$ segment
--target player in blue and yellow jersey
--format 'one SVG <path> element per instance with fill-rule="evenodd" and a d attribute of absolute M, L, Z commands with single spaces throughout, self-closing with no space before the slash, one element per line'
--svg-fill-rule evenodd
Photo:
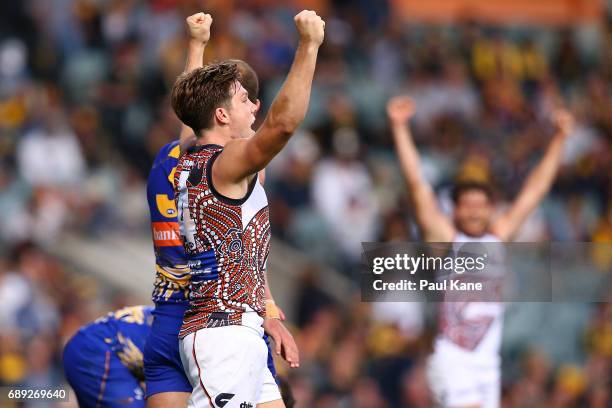
<path fill-rule="evenodd" d="M 134 306 L 124 308 L 111 313 L 82 328 L 72 337 L 64 348 L 63 361 L 66 379 L 74 390 L 80 407 L 112 408 L 117 407 L 141 408 L 145 406 L 143 383 L 144 379 L 143 366 L 143 351 L 146 339 L 149 334 L 152 318 L 152 307 Z"/>
<path fill-rule="evenodd" d="M 156 307 L 152 329 L 148 339 L 144 354 L 144 366 L 146 389 L 147 407 L 186 407 L 192 387 L 184 373 L 178 349 L 178 340 L 177 336 L 189 298 L 188 285 L 190 276 L 178 230 L 177 215 L 172 184 L 174 172 L 180 153 L 179 141 L 187 142 L 190 135 L 182 128 L 180 140 L 174 141 L 164 146 L 155 159 L 147 181 L 147 198 L 150 212 L 153 240 L 156 262 L 156 275 L 152 297 Z M 185 71 L 188 72 L 203 65 L 203 53 L 210 36 L 210 27 L 212 20 L 209 14 L 199 13 L 186 18 L 189 29 L 190 39 Z"/>
<path fill-rule="evenodd" d="M 147 404 L 148 408 L 163 407 L 186 407 L 192 387 L 184 372 L 179 353 L 178 335 L 189 300 L 189 282 L 190 274 L 179 233 L 173 187 L 174 173 L 182 148 L 194 141 L 195 136 L 189 127 L 182 126 L 180 140 L 174 141 L 164 146 L 155 159 L 149 175 L 147 187 L 147 197 L 150 211 L 156 263 L 156 277 L 152 297 L 156 305 L 153 325 L 145 349 L 144 358 Z M 187 18 L 191 38 L 189 48 L 186 73 L 202 65 L 202 55 L 210 35 L 211 16 L 203 13 L 199 13 Z M 293 361 L 293 365 L 297 365 L 297 348 L 290 334 L 278 321 L 267 323 L 266 330 L 275 340 L 277 353 L 280 354 L 283 346 L 283 355 Z M 243 84 L 253 103 L 259 106 L 258 93 L 258 79 L 251 67 L 243 61 L 233 60 L 239 67 Z M 275 305 L 266 284 L 267 306 L 272 317 L 285 317 Z M 268 354 L 269 369 L 275 374 L 271 353 Z"/>
<path fill-rule="evenodd" d="M 186 286 L 189 281 L 189 270 L 186 264 L 183 248 L 178 233 L 178 228 L 172 188 L 167 179 L 172 175 L 178 159 L 179 145 L 177 140 L 164 146 L 156 157 L 148 179 L 147 194 L 149 205 L 156 262 L 156 276 L 152 297 L 156 305 L 153 327 L 145 349 L 145 367 L 147 398 L 157 394 L 157 398 L 178 398 L 185 401 L 192 388 L 184 373 L 177 347 L 178 343 L 177 334 L 182 321 L 182 317 L 188 303 L 188 291 Z M 184 401 L 176 405 L 185 406 Z"/>

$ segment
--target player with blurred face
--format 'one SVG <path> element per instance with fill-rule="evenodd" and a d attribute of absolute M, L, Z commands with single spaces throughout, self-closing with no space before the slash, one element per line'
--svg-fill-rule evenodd
<path fill-rule="evenodd" d="M 463 181 L 456 184 L 452 192 L 454 207 L 451 220 L 439 210 L 432 187 L 424 180 L 420 167 L 420 160 L 407 123 L 414 113 L 414 102 L 409 97 L 395 97 L 388 102 L 387 109 L 388 115 L 403 174 L 406 180 L 415 212 L 416 219 L 425 240 L 431 242 L 452 242 L 459 233 L 476 239 L 490 233 L 502 241 L 509 241 L 520 227 L 526 218 L 537 206 L 550 189 L 559 165 L 564 142 L 573 124 L 572 116 L 566 111 L 558 110 L 553 117 L 556 131 L 540 163 L 532 170 L 519 194 L 506 212 L 494 219 L 495 208 L 492 190 L 488 184 L 476 181 Z"/>
<path fill-rule="evenodd" d="M 387 111 L 396 148 L 404 176 L 406 180 L 416 219 L 424 240 L 430 242 L 453 242 L 453 250 L 458 250 L 464 242 L 508 242 L 549 191 L 559 167 L 565 139 L 571 130 L 573 121 L 569 113 L 562 110 L 557 111 L 554 116 L 556 131 L 539 164 L 532 170 L 518 195 L 507 211 L 494 219 L 495 207 L 490 186 L 483 183 L 470 181 L 457 183 L 452 192 L 454 207 L 452 217 L 447 217 L 438 207 L 433 189 L 424 179 L 420 167 L 420 159 L 407 124 L 414 112 L 414 103 L 409 97 L 395 97 L 388 102 Z M 440 322 L 433 353 L 428 362 L 429 383 L 438 404 L 443 407 L 464 408 L 494 408 L 500 406 L 500 352 L 503 311 L 503 304 L 498 302 L 448 302 L 441 304 L 439 318 Z"/>
<path fill-rule="evenodd" d="M 180 154 L 180 145 L 192 145 L 196 139 L 191 129 L 183 124 L 180 139 L 169 143 L 162 148 L 155 159 L 148 178 L 147 195 L 151 218 L 157 270 L 152 299 L 156 305 L 153 314 L 155 318 L 144 351 L 144 371 L 146 382 L 147 407 L 186 407 L 193 388 L 183 369 L 179 353 L 178 335 L 184 314 L 189 302 L 189 282 L 190 274 L 182 243 L 179 236 L 179 231 L 172 179 Z M 203 52 L 210 36 L 211 16 L 203 13 L 198 13 L 187 18 L 190 36 L 186 73 L 202 66 Z M 259 90 L 258 78 L 254 71 L 246 62 L 239 60 L 230 60 L 237 66 L 240 82 L 247 94 L 248 101 L 240 101 L 250 109 L 239 109 L 233 110 L 241 127 L 250 126 L 259 107 L 260 103 L 257 97 Z M 266 324 L 266 332 L 275 339 L 278 347 L 283 343 L 288 350 L 297 350 L 293 338 L 280 322 Z M 279 319 L 284 319 L 284 314 L 274 303 L 266 281 L 265 288 L 266 306 L 270 315 Z M 270 351 L 268 351 L 268 368 L 275 378 L 276 374 Z M 269 348 L 268 338 L 264 335 L 264 340 Z"/>
<path fill-rule="evenodd" d="M 494 213 L 494 209 L 492 193 L 488 185 L 476 182 L 465 182 L 457 184 L 454 188 L 452 196 L 454 205 L 453 214 L 453 220 L 459 231 L 463 231 L 467 236 L 478 237 L 483 236 L 489 228 L 492 217 Z"/>
<path fill-rule="evenodd" d="M 253 133 L 256 106 L 248 98 L 248 93 L 240 82 L 239 70 L 234 62 L 221 62 L 197 69 L 179 77 L 172 89 L 172 105 L 178 117 L 193 130 L 196 137 L 195 146 L 189 147 L 180 158 L 174 177 L 175 193 L 181 236 L 191 273 L 189 282 L 190 302 L 179 334 L 181 358 L 193 388 L 189 405 L 195 407 L 284 407 L 278 387 L 266 366 L 267 350 L 262 339 L 263 329 L 268 325 L 276 325 L 278 320 L 270 317 L 266 302 L 265 273 L 271 235 L 267 198 L 258 175 L 288 141 L 303 119 L 307 110 L 318 50 L 323 40 L 324 22 L 313 11 L 303 11 L 294 18 L 300 39 L 291 68 L 261 127 Z M 277 342 L 276 347 L 292 366 L 297 366 L 297 350 Z"/>

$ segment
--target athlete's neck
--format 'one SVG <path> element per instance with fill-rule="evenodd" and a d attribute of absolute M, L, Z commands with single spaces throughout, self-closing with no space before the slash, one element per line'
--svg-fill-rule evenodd
<path fill-rule="evenodd" d="M 231 139 L 231 135 L 229 133 L 229 129 L 215 127 L 214 129 L 208 130 L 202 130 L 197 138 L 196 145 L 204 145 L 213 144 L 223 146 Z"/>
<path fill-rule="evenodd" d="M 478 239 L 483 237 L 486 235 L 490 234 L 490 232 L 488 228 L 478 233 L 471 233 L 461 229 L 460 228 L 456 226 L 457 230 L 459 233 L 469 237 L 472 238 Z"/>

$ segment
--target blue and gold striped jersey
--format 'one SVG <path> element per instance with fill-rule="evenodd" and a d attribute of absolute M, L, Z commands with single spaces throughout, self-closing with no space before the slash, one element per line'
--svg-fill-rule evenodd
<path fill-rule="evenodd" d="M 153 318 L 152 313 L 154 308 L 150 306 L 129 306 L 110 313 L 83 327 L 79 330 L 85 333 L 89 338 L 102 339 L 105 344 L 113 351 L 117 354 L 123 365 L 127 367 L 137 378 L 144 379 L 143 366 L 143 353 L 146 340 L 149 334 Z"/>
<path fill-rule="evenodd" d="M 156 259 L 156 276 L 152 296 L 152 300 L 157 303 L 175 303 L 188 302 L 189 296 L 189 282 L 190 276 L 179 231 L 173 185 L 174 175 L 180 152 L 178 141 L 173 141 L 162 148 L 156 157 L 149 175 L 147 185 L 147 196 L 150 214 L 155 255 Z"/>

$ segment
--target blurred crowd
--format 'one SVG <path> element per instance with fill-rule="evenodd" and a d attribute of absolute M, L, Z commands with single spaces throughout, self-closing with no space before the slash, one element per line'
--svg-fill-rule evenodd
<path fill-rule="evenodd" d="M 281 374 L 289 375 L 296 398 L 304 407 L 413 408 L 425 408 L 434 406 L 427 384 L 426 359 L 431 350 L 431 342 L 436 327 L 421 318 L 423 305 L 418 303 L 381 303 L 367 304 L 360 302 L 359 296 L 340 304 L 330 299 L 310 273 L 305 272 L 301 284 L 301 293 L 298 298 L 297 339 L 303 361 L 299 371 L 290 373 L 280 363 Z M 558 408 L 563 407 L 608 407 L 611 400 L 610 392 L 612 347 L 612 308 L 610 303 L 599 303 L 591 307 L 582 332 L 577 333 L 577 343 L 584 352 L 583 364 L 567 361 L 556 365 L 547 351 L 536 346 L 523 347 L 514 351 L 506 350 L 503 357 L 514 362 L 504 362 L 502 392 L 503 407 L 519 408 L 526 407 Z M 549 319 L 552 313 L 562 315 L 572 311 L 576 305 L 564 306 L 558 304 L 545 306 L 544 319 Z M 524 310 L 533 314 L 535 310 L 528 306 Z M 545 323 L 539 329 L 549 330 Z M 533 339 L 539 335 L 532 333 Z"/>
<path fill-rule="evenodd" d="M 64 344 L 81 326 L 112 310 L 132 304 L 130 296 L 89 275 L 81 273 L 64 261 L 31 242 L 23 242 L 3 252 L 0 258 L 0 298 L 2 306 L 0 313 L 0 386 L 7 387 L 56 389 L 60 387 L 67 388 L 62 369 L 61 358 Z M 0 397 L 0 407 L 54 407 L 54 403 L 46 403 L 39 400 L 20 405 L 5 399 L 6 393 Z M 71 407 L 76 406 L 73 395 Z"/>
<path fill-rule="evenodd" d="M 514 195 L 551 136 L 550 112 L 562 104 L 573 112 L 578 125 L 568 140 L 560 174 L 551 194 L 521 230 L 517 241 L 612 241 L 612 16 L 603 16 L 599 25 L 568 27 L 493 27 L 467 20 L 439 27 L 397 20 L 388 1 L 304 0 L 254 0 L 250 1 L 212 1 L 205 6 L 214 19 L 206 61 L 239 57 L 251 63 L 260 77 L 264 113 L 290 66 L 296 39 L 292 17 L 299 8 L 310 7 L 326 19 L 326 39 L 320 53 L 309 113 L 303 127 L 269 168 L 266 181 L 275 235 L 319 262 L 330 265 L 354 279 L 363 241 L 418 240 L 386 123 L 385 104 L 389 96 L 403 92 L 413 96 L 418 110 L 411 124 L 427 179 L 435 186 L 444 210 L 450 211 L 449 188 L 456 179 L 490 181 L 501 209 Z M 47 252 L 66 230 L 93 237 L 110 230 L 148 233 L 144 183 L 154 155 L 166 143 L 178 137 L 179 124 L 170 107 L 167 95 L 177 74 L 183 70 L 186 46 L 184 17 L 202 8 L 196 0 L 25 0 L 0 4 L 0 212 L 5 215 L 0 224 L 0 384 L 61 381 L 58 353 L 67 336 L 81 324 L 112 308 L 130 303 L 128 297 L 104 302 L 104 285 L 78 273 Z M 293 306 L 299 311 L 296 326 L 304 364 L 290 379 L 303 406 L 408 407 L 431 406 L 423 372 L 430 334 L 425 312 L 412 303 L 397 307 L 362 305 L 358 298 L 341 304 L 326 296 L 311 274 L 305 274 L 301 298 Z M 592 304 L 586 309 L 580 366 L 560 366 L 540 349 L 518 351 L 515 370 L 504 386 L 506 406 L 604 406 L 609 394 L 612 348 L 612 313 L 609 304 Z"/>
<path fill-rule="evenodd" d="M 297 370 L 290 369 L 279 359 L 276 363 L 279 374 L 289 380 L 298 407 L 411 408 L 432 407 L 432 400 L 426 382 L 426 358 L 430 350 L 434 327 L 426 318 L 423 303 L 361 303 L 358 294 L 341 302 L 333 298 L 323 289 L 325 285 L 309 268 L 302 273 L 299 284 L 300 289 L 294 305 L 296 320 L 289 324 L 299 346 L 301 365 Z M 94 277 L 82 273 L 35 244 L 22 243 L 0 259 L 0 386 L 38 387 L 45 388 L 67 387 L 62 373 L 61 354 L 64 344 L 81 326 L 110 311 L 132 304 L 129 294 L 119 292 Z M 576 320 L 586 315 L 582 331 L 575 334 L 581 358 L 577 361 L 553 362 L 548 348 L 527 347 L 505 353 L 511 363 L 504 362 L 503 397 L 504 407 L 532 407 L 561 408 L 576 407 L 607 408 L 610 401 L 612 346 L 612 303 L 584 305 L 586 314 L 575 313 L 576 304 L 550 304 L 541 316 L 547 321 L 554 312 L 559 326 L 570 322 L 570 330 L 575 330 Z M 67 406 L 36 401 L 23 406 L 42 407 Z M 0 401 L 3 407 L 18 407 L 22 405 Z M 542 325 L 539 329 L 551 331 L 551 326 Z M 68 406 L 76 406 L 73 395 Z M 561 315 L 567 314 L 570 320 L 563 320 Z M 535 309 L 529 308 L 526 313 L 533 314 Z"/>

